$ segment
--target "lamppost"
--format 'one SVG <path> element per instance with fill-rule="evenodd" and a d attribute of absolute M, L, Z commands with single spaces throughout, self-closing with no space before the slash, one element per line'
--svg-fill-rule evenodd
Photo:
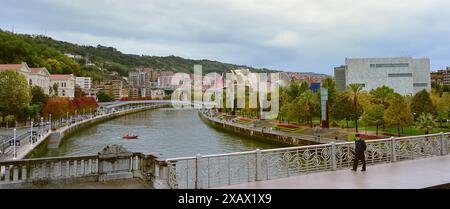
<path fill-rule="evenodd" d="M 13 158 L 15 161 L 16 157 L 16 128 L 14 128 L 13 131 L 14 132 L 13 135 Z"/>
<path fill-rule="evenodd" d="M 69 125 L 69 113 L 67 111 L 67 118 L 66 121 L 68 127 Z"/>
<path fill-rule="evenodd" d="M 41 118 L 41 122 L 39 128 L 40 126 L 40 134 L 41 132 L 40 136 L 43 137 L 43 131 L 44 127 L 43 120 L 44 120 L 42 116 Z"/>
<path fill-rule="evenodd" d="M 53 115 L 49 114 L 49 128 L 50 132 L 52 129 L 52 125 L 51 116 Z"/>
<path fill-rule="evenodd" d="M 30 134 L 30 145 L 34 144 L 33 143 L 33 121 L 31 121 Z"/>

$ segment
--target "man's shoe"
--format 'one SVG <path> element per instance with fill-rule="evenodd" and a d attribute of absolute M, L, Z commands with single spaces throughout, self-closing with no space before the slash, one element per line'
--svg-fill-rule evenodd
<path fill-rule="evenodd" d="M 351 170 L 355 172 L 358 170 L 352 169 Z"/>
<path fill-rule="evenodd" d="M 365 169 L 360 170 L 364 172 L 367 170 Z"/>

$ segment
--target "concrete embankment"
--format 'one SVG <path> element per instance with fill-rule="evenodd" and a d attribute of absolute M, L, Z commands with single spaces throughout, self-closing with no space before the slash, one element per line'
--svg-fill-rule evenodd
<path fill-rule="evenodd" d="M 290 135 L 289 133 L 283 133 L 272 131 L 267 130 L 263 131 L 262 128 L 254 128 L 248 127 L 238 124 L 225 121 L 215 117 L 210 117 L 205 114 L 201 111 L 199 111 L 199 115 L 202 120 L 207 124 L 215 128 L 232 132 L 240 135 L 244 135 L 250 137 L 254 139 L 261 140 L 278 143 L 286 144 L 292 146 L 298 146 L 309 145 L 322 144 L 313 137 L 315 136 L 308 136 L 302 137 Z"/>

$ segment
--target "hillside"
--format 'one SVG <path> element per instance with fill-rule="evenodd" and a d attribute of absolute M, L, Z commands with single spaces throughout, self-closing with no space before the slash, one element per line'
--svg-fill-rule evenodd
<path fill-rule="evenodd" d="M 199 64 L 203 65 L 203 73 L 216 72 L 228 72 L 232 69 L 241 68 L 248 68 L 254 72 L 269 72 L 272 70 L 266 69 L 258 69 L 245 66 L 223 63 L 217 61 L 203 60 L 194 60 L 173 56 L 162 57 L 154 56 L 142 56 L 129 54 L 125 54 L 112 47 L 108 47 L 99 45 L 97 47 L 89 46 L 84 46 L 66 42 L 55 40 L 49 37 L 38 35 L 33 35 L 15 34 L 0 30 L 0 63 L 18 63 L 24 61 L 28 63 L 31 67 L 38 67 L 42 66 L 47 67 L 51 73 L 72 73 L 83 76 L 87 75 L 100 79 L 108 75 L 113 71 L 118 73 L 123 76 L 127 76 L 128 72 L 136 67 L 150 67 L 159 70 L 171 70 L 177 72 L 192 72 L 194 64 Z M 76 60 L 66 57 L 65 53 L 84 56 L 84 59 Z M 86 63 L 90 63 L 95 64 L 87 66 Z"/>

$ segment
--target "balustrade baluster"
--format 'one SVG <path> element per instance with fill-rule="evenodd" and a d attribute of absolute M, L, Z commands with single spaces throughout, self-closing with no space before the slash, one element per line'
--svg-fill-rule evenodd
<path fill-rule="evenodd" d="M 5 181 L 6 183 L 10 182 L 10 170 L 9 165 L 6 165 L 5 168 Z"/>
<path fill-rule="evenodd" d="M 17 182 L 19 179 L 19 172 L 18 172 L 19 170 L 17 165 L 13 165 L 13 170 L 12 168 L 13 172 L 13 182 Z"/>
<path fill-rule="evenodd" d="M 23 181 L 27 180 L 27 165 L 25 164 L 23 164 L 21 168 L 22 170 L 22 174 L 21 177 L 22 175 L 21 180 Z"/>

